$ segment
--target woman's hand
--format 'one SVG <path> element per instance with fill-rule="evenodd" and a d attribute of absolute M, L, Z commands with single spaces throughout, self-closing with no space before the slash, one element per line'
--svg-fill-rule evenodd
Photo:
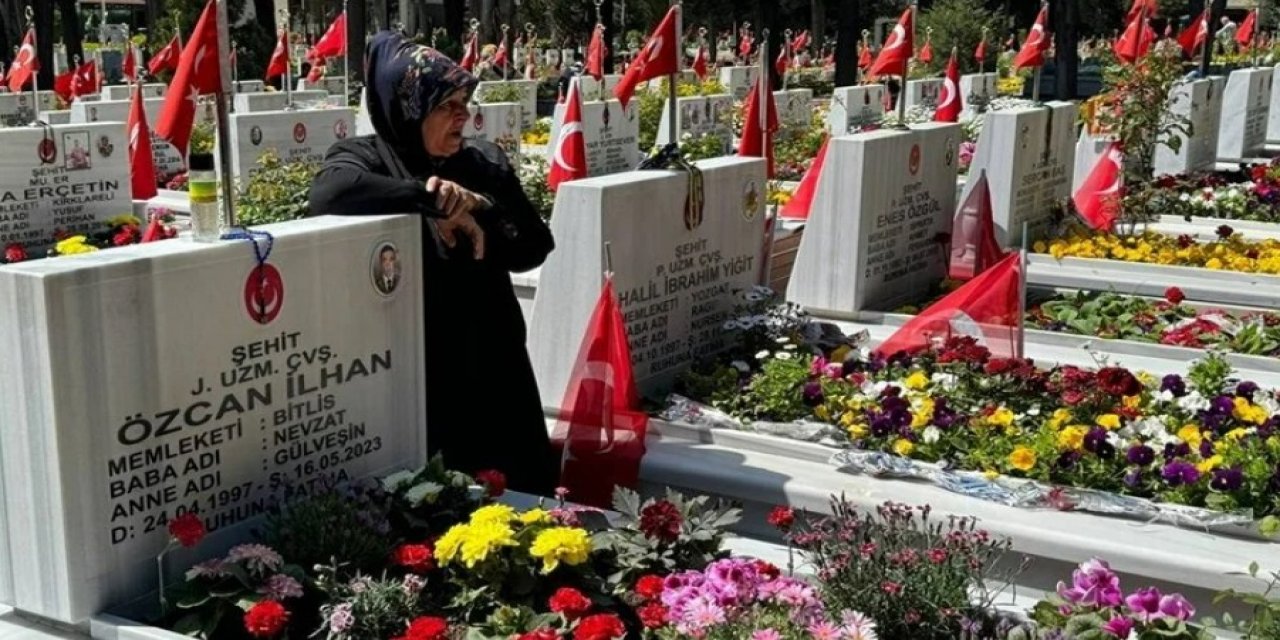
<path fill-rule="evenodd" d="M 442 212 L 443 217 L 450 220 L 458 216 L 467 215 L 475 211 L 488 208 L 491 204 L 486 198 L 461 186 L 454 182 L 432 176 L 427 181 L 425 185 L 427 192 L 435 195 L 435 205 Z"/>
<path fill-rule="evenodd" d="M 446 246 L 451 249 L 455 247 L 457 243 L 456 234 L 461 233 L 470 239 L 473 249 L 473 256 L 476 261 L 484 258 L 484 232 L 468 212 L 445 219 L 434 221 L 442 239 Z"/>

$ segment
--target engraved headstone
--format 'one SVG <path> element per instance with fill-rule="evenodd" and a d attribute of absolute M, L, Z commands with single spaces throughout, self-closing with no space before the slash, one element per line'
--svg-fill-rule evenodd
<path fill-rule="evenodd" d="M 0 126 L 10 127 L 23 126 L 30 124 L 35 118 L 37 109 L 30 91 L 0 94 Z M 50 91 L 40 91 L 39 96 L 39 111 L 51 111 L 59 108 L 57 95 Z"/>
<path fill-rule="evenodd" d="M 185 170 L 185 160 L 175 147 L 158 135 L 155 126 L 163 106 L 164 98 L 146 98 L 143 102 L 152 141 L 152 152 L 157 172 L 160 177 L 173 175 Z M 71 104 L 70 121 L 74 123 L 97 122 L 117 122 L 122 128 L 127 123 L 131 100 L 113 100 L 111 101 L 83 102 L 78 101 Z"/>
<path fill-rule="evenodd" d="M 602 81 L 598 81 L 594 78 L 586 74 L 578 76 L 579 86 L 581 94 L 585 100 L 591 100 L 608 99 L 613 97 L 613 90 L 617 86 L 621 79 L 620 75 L 612 74 L 608 74 L 603 77 Z"/>
<path fill-rule="evenodd" d="M 1018 246 L 1022 240 L 1022 226 L 1026 221 L 1032 242 L 1047 231 L 1054 207 L 1071 196 L 1075 153 L 1076 104 L 1064 102 L 1050 102 L 1043 106 L 987 112 L 969 172 L 971 176 L 986 171 L 991 191 L 997 240 L 1004 246 Z M 966 185 L 962 200 L 967 199 L 972 182 Z"/>
<path fill-rule="evenodd" d="M 877 84 L 838 87 L 834 91 L 827 119 L 827 130 L 831 135 L 838 136 L 856 132 L 866 128 L 879 127 L 885 114 L 885 86 Z"/>
<path fill-rule="evenodd" d="M 133 89 L 132 85 L 109 85 L 103 87 L 101 93 L 102 99 L 106 101 L 119 100 L 127 100 L 131 99 Z M 142 89 L 144 98 L 162 98 L 167 90 L 167 85 L 163 83 L 144 83 Z"/>
<path fill-rule="evenodd" d="M 681 97 L 677 99 L 677 107 L 678 119 L 676 129 L 677 141 L 682 139 L 686 134 L 695 137 L 710 135 L 720 138 L 723 143 L 723 153 L 728 154 L 732 148 L 734 135 L 732 121 L 735 106 L 732 97 L 727 94 L 709 96 L 697 96 Z M 656 144 L 660 146 L 669 143 L 669 128 L 670 108 L 664 104 L 661 121 L 657 133 Z"/>
<path fill-rule="evenodd" d="M 746 99 L 748 93 L 754 85 L 759 72 L 759 67 L 755 66 L 734 66 L 719 68 L 719 81 L 734 100 L 740 102 Z"/>
<path fill-rule="evenodd" d="M 492 142 L 503 149 L 513 164 L 517 164 L 520 153 L 521 133 L 521 116 L 522 108 L 520 103 L 491 103 L 479 105 L 472 105 L 470 118 L 463 132 L 464 137 Z"/>
<path fill-rule="evenodd" d="M 1272 81 L 1270 101 L 1272 108 L 1269 110 L 1267 132 L 1266 139 L 1268 143 L 1275 144 L 1280 144 L 1280 82 L 1276 82 L 1277 75 L 1280 75 L 1280 64 L 1272 68 Z"/>
<path fill-rule="evenodd" d="M 960 119 L 967 120 L 975 119 L 985 112 L 990 101 L 997 96 L 997 87 L 998 73 L 983 73 L 981 74 L 965 74 L 960 77 L 960 93 L 964 104 Z"/>
<path fill-rule="evenodd" d="M 908 80 L 906 93 L 907 99 L 906 106 L 908 110 L 918 107 L 930 110 L 935 109 L 943 87 L 944 79 L 940 78 L 928 78 L 930 79 Z"/>
<path fill-rule="evenodd" d="M 321 110 L 248 113 L 233 113 L 230 117 L 230 141 L 234 154 L 231 161 L 233 175 L 244 182 L 261 156 L 270 148 L 285 162 L 294 161 L 322 162 L 329 147 L 335 142 L 354 135 L 354 114 L 350 108 L 334 108 Z"/>
<path fill-rule="evenodd" d="M 775 105 L 777 109 L 779 126 L 779 137 L 793 137 L 801 135 L 808 131 L 814 118 L 813 93 L 812 89 L 793 89 L 784 91 L 774 91 Z"/>
<path fill-rule="evenodd" d="M 639 125 L 636 105 L 634 101 L 624 110 L 618 100 L 613 99 L 606 102 L 594 101 L 583 101 L 582 108 L 584 142 L 587 153 L 588 176 L 599 176 L 633 170 L 643 158 L 638 145 Z M 554 151 L 564 113 L 564 105 L 559 103 L 556 107 L 546 152 L 549 158 Z"/>
<path fill-rule="evenodd" d="M 1266 144 L 1270 101 L 1272 93 L 1273 72 L 1272 68 L 1251 68 L 1232 71 L 1228 78 L 1222 102 L 1222 108 L 1218 138 L 1217 159 L 1224 161 L 1236 161 L 1260 157 Z"/>
<path fill-rule="evenodd" d="M 946 276 L 947 254 L 940 237 L 949 232 L 956 201 L 956 181 L 961 130 L 958 124 L 927 123 L 913 126 L 910 130 L 880 130 L 834 138 L 828 143 L 827 156 L 787 289 L 787 299 L 822 315 L 846 316 L 865 310 L 886 311 L 903 304 L 918 302 Z"/>
<path fill-rule="evenodd" d="M 194 511 L 210 532 L 198 548 L 171 553 L 166 580 L 177 581 L 189 565 L 247 540 L 286 485 L 310 492 L 326 479 L 361 478 L 423 463 L 425 452 L 420 227 L 416 217 L 312 218 L 266 228 L 275 239 L 263 272 L 246 241 L 203 244 L 174 240 L 0 267 L 0 297 L 16 302 L 0 308 L 0 350 L 22 361 L 29 376 L 0 376 L 2 463 L 7 481 L 4 515 L 19 610 L 74 625 L 110 607 L 155 601 L 158 555 L 168 544 L 167 520 Z M 382 280 L 384 255 L 391 256 L 393 280 Z M 260 304 L 246 296 L 246 285 L 261 287 Z"/>
<path fill-rule="evenodd" d="M 347 85 L 342 77 L 338 76 L 326 76 L 313 83 L 304 78 L 299 79 L 296 86 L 296 90 L 323 90 L 335 95 L 345 95 Z"/>
<path fill-rule="evenodd" d="M 538 80 L 508 80 L 506 81 L 485 81 L 478 84 L 473 96 L 473 101 L 484 103 L 488 92 L 498 90 L 502 87 L 510 86 L 518 88 L 521 93 L 520 103 L 523 110 L 523 127 L 527 129 L 533 127 L 537 120 L 537 92 Z M 583 94 L 586 99 L 594 98 L 594 95 Z"/>
<path fill-rule="evenodd" d="M 291 98 L 294 109 L 309 108 L 319 106 L 329 106 L 329 100 L 332 96 L 328 92 L 320 90 L 292 91 L 288 96 L 283 92 L 240 93 L 234 96 L 235 112 L 256 112 L 285 110 L 288 106 Z"/>
<path fill-rule="evenodd" d="M 614 284 L 628 332 L 636 380 L 642 395 L 660 394 L 695 360 L 726 348 L 731 340 L 722 325 L 731 318 L 742 294 L 761 278 L 767 183 L 762 159 L 733 157 L 699 161 L 704 188 L 702 208 L 688 207 L 688 173 L 667 171 L 632 172 L 565 183 L 560 187 L 551 224 L 558 246 L 541 269 L 529 331 L 530 352 L 545 405 L 560 403 L 589 317 L 599 293 L 606 264 L 606 243 L 614 274 Z"/>
<path fill-rule="evenodd" d="M 1181 132 L 1174 133 L 1181 143 L 1176 154 L 1169 146 L 1158 144 L 1155 151 L 1154 172 L 1156 176 L 1168 174 L 1174 175 L 1213 170 L 1216 164 L 1219 132 L 1219 119 L 1221 115 L 1225 80 L 1220 75 L 1175 85 L 1171 92 L 1173 96 L 1172 113 L 1187 118 L 1192 132 L 1189 136 Z"/>
<path fill-rule="evenodd" d="M 234 89 L 235 93 L 251 93 L 264 92 L 266 89 L 265 82 L 261 80 L 239 80 L 234 83 Z M 331 92 L 340 94 L 344 91 L 341 87 Z"/>

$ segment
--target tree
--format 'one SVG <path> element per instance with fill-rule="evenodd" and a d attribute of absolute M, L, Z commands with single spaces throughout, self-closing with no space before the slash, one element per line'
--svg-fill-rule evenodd
<path fill-rule="evenodd" d="M 78 57 L 83 60 L 85 59 L 83 48 L 84 35 L 78 13 L 76 0 L 58 0 L 58 8 L 62 30 L 61 41 L 65 44 L 68 64 L 71 64 Z"/>
<path fill-rule="evenodd" d="M 35 1 L 34 6 L 34 21 L 36 30 L 37 46 L 37 53 L 40 63 L 40 69 L 38 73 L 38 81 L 40 86 L 51 88 L 53 84 L 54 73 L 53 56 L 53 45 L 56 39 L 54 31 L 54 7 L 52 2 L 42 1 Z"/>
<path fill-rule="evenodd" d="M 837 36 L 835 58 L 835 87 L 856 85 L 858 73 L 858 47 L 861 40 L 861 23 L 858 8 L 859 0 L 837 0 Z"/>
<path fill-rule="evenodd" d="M 1079 54 L 1078 48 L 1079 34 L 1079 11 L 1078 0 L 1053 0 L 1050 5 L 1050 29 L 1055 39 L 1055 98 L 1059 100 L 1067 100 L 1077 97 Z"/>
<path fill-rule="evenodd" d="M 929 9 L 921 12 L 918 33 L 922 34 L 932 27 L 932 38 L 935 57 L 934 67 L 943 68 L 953 46 L 958 48 L 958 62 L 963 73 L 977 72 L 978 65 L 972 54 L 983 35 L 983 27 L 987 28 L 992 52 L 1006 23 L 1008 17 L 987 9 L 983 0 L 939 0 Z M 994 56 L 989 54 L 986 69 L 993 69 Z"/>

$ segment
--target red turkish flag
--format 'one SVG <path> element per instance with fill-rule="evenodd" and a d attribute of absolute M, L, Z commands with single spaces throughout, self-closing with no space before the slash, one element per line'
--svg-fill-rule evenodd
<path fill-rule="evenodd" d="M 606 55 L 606 48 L 603 35 L 605 28 L 601 25 L 597 25 L 593 32 L 588 48 L 585 68 L 583 72 L 600 82 L 603 78 L 604 74 L 604 63 Z"/>
<path fill-rule="evenodd" d="M 753 45 L 753 39 L 748 34 L 744 33 L 741 37 L 738 49 L 739 56 L 744 58 L 749 55 Z"/>
<path fill-rule="evenodd" d="M 611 507 L 615 486 L 634 487 L 638 479 L 639 467 L 646 450 L 647 415 L 641 410 L 624 320 L 615 294 L 611 277 L 607 276 L 588 324 L 572 376 L 561 404 L 560 417 L 552 436 L 553 443 L 562 448 L 560 485 L 566 487 L 575 502 L 605 508 Z"/>
<path fill-rule="evenodd" d="M 987 39 L 984 37 L 977 46 L 974 53 L 974 59 L 981 63 L 981 62 L 985 61 L 988 52 L 987 49 Z"/>
<path fill-rule="evenodd" d="M 1114 44 L 1114 52 L 1121 61 L 1132 64 L 1147 54 L 1150 50 L 1157 37 L 1153 29 L 1149 26 L 1144 8 L 1140 8 L 1138 15 L 1131 21 L 1124 32 Z"/>
<path fill-rule="evenodd" d="M 807 47 L 810 41 L 810 35 L 808 30 L 805 30 L 793 39 L 790 45 L 793 52 L 797 52 L 801 51 Z"/>
<path fill-rule="evenodd" d="M 1072 197 L 1079 215 L 1095 230 L 1110 231 L 1121 213 L 1121 200 L 1123 196 L 1123 172 L 1124 156 L 1118 142 L 1112 142 L 1098 159 L 1089 175 Z"/>
<path fill-rule="evenodd" d="M 778 115 L 772 91 L 764 90 L 767 105 L 763 114 L 760 106 L 761 82 L 767 83 L 768 79 L 758 77 L 746 101 L 742 136 L 740 141 L 737 155 L 741 157 L 764 157 L 767 163 L 767 178 L 774 178 L 774 153 L 772 136 L 779 128 Z"/>
<path fill-rule="evenodd" d="M 505 37 L 499 44 L 493 60 L 493 66 L 498 69 L 506 66 L 508 62 L 508 55 Z"/>
<path fill-rule="evenodd" d="M 182 44 L 179 36 L 175 35 L 173 39 L 163 48 L 152 57 L 148 64 L 148 71 L 153 76 L 157 76 L 162 71 L 168 70 L 176 72 L 182 51 Z"/>
<path fill-rule="evenodd" d="M 145 200 L 157 196 L 157 185 L 156 172 L 152 150 L 152 140 L 146 117 L 142 92 L 140 87 L 135 87 L 133 93 L 126 129 L 128 137 L 128 150 L 133 200 Z"/>
<path fill-rule="evenodd" d="M 913 31 L 913 10 L 909 6 L 902 15 L 898 23 L 880 51 L 869 72 L 872 76 L 891 75 L 905 76 L 909 60 L 914 52 Z"/>
<path fill-rule="evenodd" d="M 1013 61 L 1013 65 L 1015 69 L 1040 67 L 1044 65 L 1044 54 L 1049 48 L 1050 40 L 1046 31 L 1048 16 L 1048 6 L 1042 8 L 1024 43 Z"/>
<path fill-rule="evenodd" d="M 479 60 L 478 33 L 473 33 L 465 46 L 463 58 L 459 63 L 462 68 L 469 72 L 473 70 L 476 64 Z"/>
<path fill-rule="evenodd" d="M 347 17 L 344 10 L 331 24 L 325 33 L 312 49 L 316 57 L 330 58 L 345 55 L 347 51 Z"/>
<path fill-rule="evenodd" d="M 1022 351 L 1021 285 L 1022 269 L 1020 252 L 1013 252 L 996 264 L 929 307 L 905 324 L 875 350 L 885 357 L 901 352 L 912 352 L 931 346 L 935 341 L 965 335 L 975 338 L 996 357 L 1021 357 Z"/>
<path fill-rule="evenodd" d="M 196 101 L 199 95 L 220 91 L 222 82 L 215 8 L 215 0 L 208 0 L 190 40 L 183 49 L 176 73 L 168 88 L 156 128 L 157 135 L 171 143 L 184 157 L 187 153 L 196 111 Z"/>
<path fill-rule="evenodd" d="M 1126 15 L 1126 21 L 1131 22 L 1140 12 L 1144 11 L 1148 17 L 1157 15 L 1158 9 L 1158 4 L 1157 0 L 1133 0 L 1131 7 Z"/>
<path fill-rule="evenodd" d="M 1188 57 L 1193 56 L 1196 50 L 1207 41 L 1209 28 L 1207 12 L 1203 11 L 1178 37 L 1178 41 L 1185 53 Z"/>
<path fill-rule="evenodd" d="M 287 32 L 282 30 L 279 36 L 278 41 L 268 65 L 264 79 L 268 82 L 277 77 L 285 75 L 289 68 L 290 60 L 288 37 Z"/>
<path fill-rule="evenodd" d="M 26 83 L 38 72 L 40 67 L 36 52 L 35 29 L 31 28 L 26 33 L 14 60 L 11 64 L 8 77 L 8 86 L 11 92 L 17 93 L 21 91 Z"/>
<path fill-rule="evenodd" d="M 680 68 L 680 57 L 678 51 L 680 44 L 679 35 L 676 30 L 676 21 L 679 4 L 671 7 L 663 19 L 647 40 L 644 46 L 628 67 L 624 75 L 614 90 L 614 94 L 625 110 L 639 83 L 658 77 L 676 74 Z"/>
<path fill-rule="evenodd" d="M 75 96 L 73 89 L 73 85 L 76 74 L 76 69 L 69 69 L 69 70 L 55 77 L 53 91 L 57 95 L 66 103 L 72 102 Z"/>
<path fill-rule="evenodd" d="M 948 277 L 955 280 L 968 280 L 983 272 L 1005 258 L 1006 254 L 996 240 L 989 182 L 983 170 L 965 202 L 957 212 L 953 221 L 950 260 Z"/>
<path fill-rule="evenodd" d="M 71 83 L 71 93 L 75 97 L 97 93 L 99 89 L 99 77 L 96 60 L 91 60 L 80 65 L 77 69 Z"/>
<path fill-rule="evenodd" d="M 873 62 L 871 47 L 865 43 L 861 43 L 860 48 L 858 67 L 864 70 L 869 69 Z"/>
<path fill-rule="evenodd" d="M 137 65 L 135 57 L 134 48 L 133 44 L 126 44 L 126 52 L 122 66 L 123 76 L 130 82 L 136 82 L 137 78 Z"/>
<path fill-rule="evenodd" d="M 931 40 L 927 39 L 920 51 L 918 58 L 923 64 L 932 64 L 934 57 L 934 55 L 931 44 Z"/>
<path fill-rule="evenodd" d="M 962 109 L 962 100 L 959 89 L 960 76 L 957 59 L 954 50 L 947 65 L 943 86 L 934 118 L 935 122 L 957 123 Z"/>
<path fill-rule="evenodd" d="M 706 47 L 700 45 L 693 61 L 692 68 L 699 80 L 705 81 L 708 75 L 708 57 Z"/>
<path fill-rule="evenodd" d="M 1248 48 L 1253 44 L 1254 33 L 1256 29 L 1256 25 L 1258 14 L 1258 9 L 1254 9 L 1247 16 L 1238 29 L 1235 37 L 1236 41 L 1241 47 Z"/>
<path fill-rule="evenodd" d="M 809 217 L 813 201 L 826 157 L 830 136 L 827 136 L 792 196 L 779 212 L 780 217 L 793 220 L 804 220 Z"/>
<path fill-rule="evenodd" d="M 775 60 L 775 70 L 779 76 L 785 75 L 787 69 L 789 65 L 790 56 L 789 55 L 785 43 L 784 44 Z"/>
<path fill-rule="evenodd" d="M 306 78 L 308 85 L 314 85 L 322 80 L 326 69 L 322 61 L 314 62 L 310 69 Z"/>
<path fill-rule="evenodd" d="M 573 78 L 566 99 L 565 115 L 559 130 L 547 176 L 548 186 L 552 191 L 556 191 L 561 183 L 588 177 L 586 149 L 582 118 L 581 99 L 578 80 Z"/>

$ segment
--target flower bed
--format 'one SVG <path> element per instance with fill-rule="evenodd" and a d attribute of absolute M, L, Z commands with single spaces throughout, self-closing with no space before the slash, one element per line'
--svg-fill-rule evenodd
<path fill-rule="evenodd" d="M 1037 241 L 1033 247 L 1035 253 L 1048 254 L 1059 260 L 1066 258 L 1089 258 L 1161 265 L 1182 266 L 1247 273 L 1280 274 L 1280 240 L 1269 239 L 1253 241 L 1245 239 L 1228 226 L 1224 225 L 1218 230 L 1218 240 L 1202 242 L 1185 235 L 1176 237 L 1152 232 L 1130 235 L 1076 231 L 1049 241 Z"/>
<path fill-rule="evenodd" d="M 1194 216 L 1268 222 L 1280 222 L 1280 159 L 1266 165 L 1255 165 L 1246 170 L 1189 176 L 1163 176 L 1157 179 L 1148 199 L 1142 204 L 1151 214 L 1176 215 L 1189 219 Z"/>
<path fill-rule="evenodd" d="M 23 243 L 11 243 L 5 246 L 0 258 L 0 265 L 20 262 L 39 257 L 52 257 L 96 252 L 102 249 L 126 246 L 140 242 L 173 238 L 178 233 L 170 224 L 174 216 L 168 211 L 157 211 L 146 229 L 136 216 L 125 214 L 113 217 L 104 222 L 100 230 L 84 234 L 74 235 L 59 229 L 54 231 L 52 238 L 54 245 L 45 256 L 31 256 Z M 148 233 L 153 237 L 147 238 Z"/>

